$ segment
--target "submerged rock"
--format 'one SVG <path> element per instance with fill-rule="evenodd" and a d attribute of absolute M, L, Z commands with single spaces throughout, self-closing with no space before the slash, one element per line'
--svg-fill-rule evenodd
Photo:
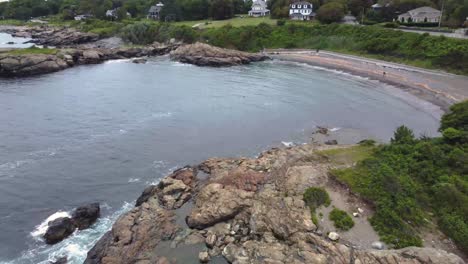
<path fill-rule="evenodd" d="M 140 58 L 138 59 L 136 59 L 132 60 L 133 63 L 138 64 L 144 64 L 148 61 L 146 59 Z"/>
<path fill-rule="evenodd" d="M 185 45 L 181 46 L 172 52 L 170 54 L 171 59 L 179 62 L 193 64 L 199 66 L 214 66 L 214 67 L 238 65 L 251 63 L 268 59 L 267 56 L 260 54 L 256 54 L 220 48 L 202 43 L 194 43 L 196 44 Z"/>
<path fill-rule="evenodd" d="M 92 203 L 82 206 L 81 206 L 76 209 L 75 210 L 72 215 L 72 219 L 74 224 L 78 229 L 82 230 L 88 228 L 93 224 L 94 224 L 100 215 L 100 207 L 99 203 Z"/>
<path fill-rule="evenodd" d="M 61 241 L 71 235 L 74 231 L 76 227 L 75 227 L 74 223 L 71 218 L 65 217 L 61 218 L 59 218 L 52 221 L 48 223 L 48 228 L 45 234 L 44 235 L 45 242 L 48 244 L 55 244 Z"/>

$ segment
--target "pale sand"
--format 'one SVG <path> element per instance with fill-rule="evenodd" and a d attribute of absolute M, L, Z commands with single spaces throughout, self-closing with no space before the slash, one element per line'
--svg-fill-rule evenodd
<path fill-rule="evenodd" d="M 400 88 L 422 99 L 430 102 L 438 106 L 445 111 L 454 103 L 463 101 L 468 99 L 468 76 L 457 75 L 439 71 L 430 70 L 394 63 L 331 52 L 326 51 L 304 50 L 267 50 L 266 52 L 274 59 L 303 63 L 327 68 L 336 69 L 356 75 L 366 77 L 384 82 Z"/>

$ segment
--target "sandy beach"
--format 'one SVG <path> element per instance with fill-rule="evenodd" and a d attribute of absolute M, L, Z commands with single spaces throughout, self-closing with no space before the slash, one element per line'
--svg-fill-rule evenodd
<path fill-rule="evenodd" d="M 445 112 L 451 104 L 468 99 L 468 76 L 456 75 L 440 71 L 430 70 L 394 63 L 348 55 L 327 51 L 303 50 L 267 50 L 266 52 L 274 59 L 303 63 L 328 68 L 336 69 L 356 75 L 366 77 L 384 82 L 398 87 L 422 99 L 430 102 L 440 107 Z"/>

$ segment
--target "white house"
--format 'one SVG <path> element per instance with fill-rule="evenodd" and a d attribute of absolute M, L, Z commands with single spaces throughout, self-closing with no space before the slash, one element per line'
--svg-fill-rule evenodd
<path fill-rule="evenodd" d="M 426 23 L 438 23 L 440 20 L 441 15 L 441 11 L 438 10 L 431 7 L 426 6 L 424 7 L 416 8 L 398 16 L 398 21 L 405 23 L 405 22 Z"/>
<path fill-rule="evenodd" d="M 159 3 L 153 6 L 151 6 L 148 12 L 147 18 L 149 19 L 158 20 L 160 19 L 160 13 L 164 5 L 163 3 L 159 2 Z"/>
<path fill-rule="evenodd" d="M 302 1 L 303 2 L 297 2 L 290 4 L 289 14 L 290 18 L 290 19 L 297 20 L 309 20 L 315 16 L 315 13 L 313 13 L 313 6 L 311 3 Z"/>
<path fill-rule="evenodd" d="M 267 5 L 265 1 L 263 0 L 254 0 L 252 4 L 251 10 L 248 12 L 249 16 L 258 17 L 262 16 L 266 16 L 270 14 L 270 10 L 268 8 L 267 10 Z"/>
<path fill-rule="evenodd" d="M 108 10 L 106 12 L 106 17 L 113 19 L 117 19 L 118 17 L 118 8 L 110 10 Z M 128 12 L 126 12 L 126 16 L 129 17 L 131 17 L 131 14 Z"/>

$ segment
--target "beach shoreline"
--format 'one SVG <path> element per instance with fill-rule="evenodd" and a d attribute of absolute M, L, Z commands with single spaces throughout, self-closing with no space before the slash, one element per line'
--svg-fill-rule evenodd
<path fill-rule="evenodd" d="M 303 63 L 310 65 L 343 71 L 351 74 L 376 80 L 392 85 L 412 94 L 421 99 L 429 102 L 439 107 L 446 112 L 452 104 L 463 101 L 468 99 L 468 90 L 466 87 L 468 80 L 467 76 L 458 75 L 447 73 L 441 71 L 429 70 L 406 65 L 349 55 L 326 51 L 304 50 L 286 50 L 279 49 L 264 51 L 273 59 L 290 62 Z"/>

